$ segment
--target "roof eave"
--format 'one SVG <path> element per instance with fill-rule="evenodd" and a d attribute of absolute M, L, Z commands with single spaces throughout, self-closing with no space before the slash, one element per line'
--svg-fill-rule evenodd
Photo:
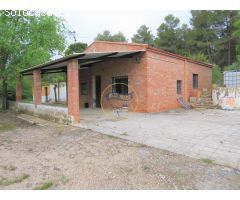
<path fill-rule="evenodd" d="M 116 54 L 124 52 L 132 52 L 133 54 L 137 53 L 146 52 L 143 50 L 139 50 L 137 51 L 118 51 L 100 52 L 94 52 L 78 53 L 67 56 L 54 60 L 38 65 L 33 67 L 22 70 L 20 73 L 23 74 L 31 72 L 34 70 L 40 69 L 54 65 L 55 65 L 66 62 L 71 59 L 77 59 L 86 56 L 84 55 L 95 54 L 99 54 L 104 53 L 109 54 L 105 56 L 114 56 Z M 100 57 L 97 59 L 101 59 L 101 55 Z M 91 60 L 90 58 L 89 60 Z"/>

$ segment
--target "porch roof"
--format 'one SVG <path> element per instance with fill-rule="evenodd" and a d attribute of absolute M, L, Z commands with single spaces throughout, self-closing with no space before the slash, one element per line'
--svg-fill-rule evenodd
<path fill-rule="evenodd" d="M 32 75 L 34 70 L 39 69 L 40 69 L 42 74 L 53 73 L 65 72 L 67 69 L 66 69 L 68 61 L 72 59 L 78 59 L 78 62 L 80 66 L 80 68 L 89 67 L 93 64 L 109 60 L 120 58 L 127 58 L 132 57 L 135 55 L 142 53 L 146 51 L 113 51 L 111 52 L 101 52 L 81 53 L 77 53 L 57 59 L 38 65 L 21 71 L 22 76 L 23 75 Z"/>

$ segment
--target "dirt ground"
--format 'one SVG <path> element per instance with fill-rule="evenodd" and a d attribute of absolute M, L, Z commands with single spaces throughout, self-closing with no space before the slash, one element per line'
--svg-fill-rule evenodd
<path fill-rule="evenodd" d="M 24 120 L 17 118 L 17 114 L 12 112 L 0 113 L 0 189 L 240 189 L 240 171 L 226 166 L 217 165 L 208 160 L 195 159 L 121 139 L 84 129 L 75 128 L 47 122 L 42 120 L 40 124 L 30 123 Z"/>

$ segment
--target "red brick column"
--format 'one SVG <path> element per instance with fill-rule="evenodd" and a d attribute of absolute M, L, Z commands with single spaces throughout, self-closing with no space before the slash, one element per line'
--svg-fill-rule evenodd
<path fill-rule="evenodd" d="M 80 106 L 79 87 L 79 71 L 78 60 L 76 59 L 70 60 L 67 66 L 67 88 L 68 110 L 68 114 L 70 118 L 70 120 L 69 118 L 71 124 L 74 125 L 78 123 L 80 119 Z"/>
<path fill-rule="evenodd" d="M 42 94 L 41 79 L 41 71 L 39 70 L 34 70 L 33 73 L 34 89 L 34 102 L 36 109 L 38 104 L 39 106 L 41 103 Z"/>
<path fill-rule="evenodd" d="M 190 85 L 189 80 L 189 67 L 188 62 L 186 59 L 184 62 L 184 99 L 187 101 L 189 101 L 189 83 Z"/>
<path fill-rule="evenodd" d="M 21 102 L 22 98 L 22 78 L 20 78 L 17 83 L 16 88 L 16 103 L 19 104 L 17 103 Z"/>

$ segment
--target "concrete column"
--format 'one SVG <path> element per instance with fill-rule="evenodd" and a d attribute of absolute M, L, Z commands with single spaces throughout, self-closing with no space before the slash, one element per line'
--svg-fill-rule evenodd
<path fill-rule="evenodd" d="M 68 110 L 69 120 L 72 125 L 76 125 L 79 122 L 80 118 L 80 105 L 79 86 L 79 72 L 80 72 L 77 59 L 73 59 L 68 63 L 67 68 L 67 84 L 68 106 Z"/>
<path fill-rule="evenodd" d="M 22 98 L 22 77 L 20 78 L 19 79 L 16 86 L 16 103 L 19 104 L 17 103 L 21 102 Z"/>
<path fill-rule="evenodd" d="M 189 67 L 188 62 L 185 58 L 184 63 L 184 99 L 187 101 L 189 101 L 189 83 L 190 85 L 189 80 Z"/>
<path fill-rule="evenodd" d="M 34 70 L 33 73 L 34 90 L 34 102 L 36 109 L 38 104 L 39 105 L 41 104 L 42 94 L 41 78 L 41 71 L 39 70 Z"/>

